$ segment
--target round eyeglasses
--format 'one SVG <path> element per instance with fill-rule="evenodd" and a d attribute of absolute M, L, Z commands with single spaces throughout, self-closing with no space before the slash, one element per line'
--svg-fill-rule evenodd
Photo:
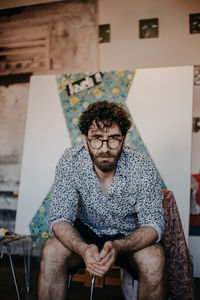
<path fill-rule="evenodd" d="M 92 139 L 88 139 L 88 143 L 89 142 L 91 147 L 96 150 L 98 150 L 102 147 L 104 142 L 106 142 L 108 147 L 113 150 L 117 149 L 119 147 L 122 140 L 122 139 L 113 138 L 111 139 L 107 139 L 103 140 L 99 138 L 94 138 Z"/>

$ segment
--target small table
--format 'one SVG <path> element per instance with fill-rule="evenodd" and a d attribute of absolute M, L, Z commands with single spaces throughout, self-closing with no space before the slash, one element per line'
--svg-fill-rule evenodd
<path fill-rule="evenodd" d="M 24 235 L 20 236 L 20 235 L 13 238 L 7 239 L 0 242 L 0 251 L 1 259 L 5 253 L 5 255 L 8 255 L 12 274 L 18 300 L 20 300 L 20 296 L 17 282 L 14 267 L 12 256 L 13 255 L 23 255 L 24 257 L 24 268 L 25 274 L 26 288 L 26 292 L 29 293 L 30 291 L 30 286 L 31 264 L 31 257 L 33 253 L 33 249 L 37 257 L 38 255 L 39 257 L 42 245 L 42 241 L 34 236 L 28 235 Z"/>

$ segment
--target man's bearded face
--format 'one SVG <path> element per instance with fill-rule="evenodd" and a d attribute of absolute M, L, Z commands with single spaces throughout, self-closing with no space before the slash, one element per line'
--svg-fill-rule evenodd
<path fill-rule="evenodd" d="M 89 153 L 94 165 L 95 166 L 103 172 L 109 172 L 115 170 L 117 166 L 117 163 L 121 154 L 121 152 L 123 148 L 123 139 L 120 128 L 119 127 L 116 123 L 113 123 L 111 127 L 104 127 L 103 124 L 99 127 L 94 123 L 93 123 L 88 132 L 88 139 L 87 141 L 88 149 Z M 92 148 L 90 143 L 88 140 L 95 139 L 97 139 L 95 138 L 102 140 L 117 139 L 121 140 L 117 149 L 110 149 L 107 143 L 105 141 L 100 149 L 94 149 Z"/>

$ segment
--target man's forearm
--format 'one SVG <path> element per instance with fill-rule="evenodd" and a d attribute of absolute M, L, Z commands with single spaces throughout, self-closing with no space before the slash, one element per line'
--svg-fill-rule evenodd
<path fill-rule="evenodd" d="M 68 248 L 77 253 L 81 256 L 83 257 L 84 254 L 88 245 L 82 238 L 78 232 L 74 227 L 74 226 L 70 224 L 71 223 L 64 221 L 63 221 L 56 223 L 53 227 L 53 232 L 57 239 L 67 248 Z"/>
<path fill-rule="evenodd" d="M 70 249 L 80 255 L 83 259 L 85 263 L 87 269 L 92 275 L 99 276 L 103 276 L 105 273 L 105 268 L 101 261 L 100 255 L 97 246 L 93 244 L 87 244 L 82 238 L 79 234 L 77 230 L 70 223 L 65 221 L 63 221 L 56 223 L 53 227 L 53 232 L 56 237 L 66 248 Z"/>
<path fill-rule="evenodd" d="M 154 242 L 155 242 L 158 237 L 158 233 L 157 232 L 153 227 L 147 226 L 148 227 L 145 226 L 137 229 L 130 234 L 125 237 L 121 239 L 113 241 L 116 248 L 117 254 L 120 254 L 126 252 L 131 252 L 139 250 L 144 248 L 150 245 Z"/>

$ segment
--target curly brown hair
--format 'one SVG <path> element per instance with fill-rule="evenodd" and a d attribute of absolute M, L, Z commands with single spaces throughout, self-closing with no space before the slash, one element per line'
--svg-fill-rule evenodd
<path fill-rule="evenodd" d="M 89 129 L 93 122 L 94 120 L 98 128 L 102 128 L 102 124 L 103 122 L 103 127 L 108 127 L 108 128 L 112 126 L 113 122 L 117 123 L 120 129 L 123 136 L 126 136 L 127 132 L 130 128 L 131 127 L 130 114 L 120 105 L 116 103 L 104 100 L 102 101 L 93 103 L 88 106 L 87 110 L 82 113 L 79 120 L 79 128 L 82 134 L 87 135 Z"/>

